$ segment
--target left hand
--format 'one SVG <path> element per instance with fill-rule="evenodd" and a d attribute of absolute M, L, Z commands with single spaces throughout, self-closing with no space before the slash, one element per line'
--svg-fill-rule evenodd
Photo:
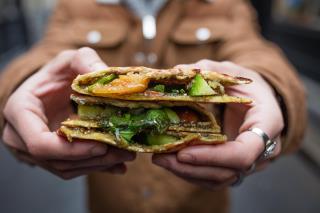
<path fill-rule="evenodd" d="M 252 127 L 257 127 L 261 129 L 272 139 L 277 140 L 277 145 L 272 157 L 267 160 L 257 162 L 256 170 L 260 170 L 266 167 L 270 159 L 274 158 L 280 154 L 281 148 L 280 138 L 279 136 L 284 127 L 283 116 L 272 87 L 257 73 L 253 71 L 229 62 L 216 62 L 208 60 L 202 60 L 194 64 L 186 65 L 178 65 L 177 68 L 197 68 L 216 71 L 222 73 L 249 78 L 253 80 L 252 84 L 234 86 L 226 89 L 227 94 L 235 96 L 242 96 L 250 98 L 254 101 L 250 105 L 236 104 L 227 104 L 225 109 L 223 130 L 230 140 L 226 143 L 218 145 L 201 145 L 188 147 L 172 154 L 155 154 L 153 157 L 153 163 L 168 170 L 187 181 L 200 186 L 211 189 L 218 189 L 230 185 L 236 181 L 240 172 L 245 173 L 256 161 L 264 150 L 264 144 L 261 138 L 253 132 L 245 131 Z"/>

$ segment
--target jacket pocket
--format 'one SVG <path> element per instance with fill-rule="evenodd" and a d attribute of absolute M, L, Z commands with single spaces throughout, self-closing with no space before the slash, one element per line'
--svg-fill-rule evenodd
<path fill-rule="evenodd" d="M 77 46 L 88 46 L 94 48 L 112 48 L 117 46 L 126 41 L 128 28 L 127 23 L 122 23 L 110 22 L 98 20 L 92 21 L 84 20 L 75 21 L 70 25 L 71 29 L 71 38 L 73 43 Z"/>
<path fill-rule="evenodd" d="M 90 47 L 96 50 L 100 56 L 106 61 L 109 66 L 119 66 L 125 63 L 126 53 L 125 48 L 125 44 L 127 40 L 128 34 L 128 23 L 111 21 L 109 22 L 106 20 L 75 20 L 70 26 L 69 33 L 70 31 L 69 37 L 70 41 L 75 47 L 80 48 L 85 46 Z"/>
<path fill-rule="evenodd" d="M 180 22 L 177 27 L 172 33 L 170 37 L 169 45 L 167 50 L 167 54 L 165 54 L 165 61 L 168 66 L 173 66 L 177 64 L 184 64 L 193 63 L 199 60 L 204 59 L 216 59 L 218 50 L 220 46 L 225 39 L 227 35 L 227 30 L 228 23 L 226 19 L 214 17 L 206 18 L 197 17 L 195 18 L 191 18 L 185 19 Z"/>

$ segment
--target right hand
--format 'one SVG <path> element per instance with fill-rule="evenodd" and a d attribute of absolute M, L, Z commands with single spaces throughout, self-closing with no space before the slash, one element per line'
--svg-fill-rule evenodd
<path fill-rule="evenodd" d="M 126 169 L 124 162 L 134 160 L 135 154 L 127 151 L 107 146 L 106 144 L 92 141 L 75 141 L 71 143 L 64 138 L 57 135 L 55 131 L 59 128 L 61 121 L 65 120 L 72 112 L 72 110 L 69 98 L 71 91 L 70 85 L 72 81 L 78 74 L 82 74 L 98 70 L 102 70 L 107 67 L 98 56 L 95 51 L 89 48 L 82 48 L 76 51 L 74 50 L 65 51 L 61 53 L 39 71 L 26 80 L 10 97 L 7 102 L 3 112 L 7 122 L 4 129 L 3 136 L 3 141 L 16 156 L 19 159 L 30 164 L 39 166 L 59 176 L 64 179 L 69 179 L 96 171 L 106 171 L 119 174 L 125 173 Z"/>

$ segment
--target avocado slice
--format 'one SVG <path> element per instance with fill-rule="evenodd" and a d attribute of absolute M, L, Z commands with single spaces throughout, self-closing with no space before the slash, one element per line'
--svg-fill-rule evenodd
<path fill-rule="evenodd" d="M 177 138 L 173 136 L 164 134 L 153 134 L 155 135 L 148 134 L 147 137 L 147 143 L 150 145 L 162 145 L 166 144 L 173 143 L 178 140 L 177 139 Z"/>
<path fill-rule="evenodd" d="M 176 112 L 175 113 L 172 109 L 168 108 L 164 108 L 163 110 L 164 110 L 168 117 L 170 121 L 170 123 L 176 124 L 180 123 L 180 119 Z"/>
<path fill-rule="evenodd" d="M 217 94 L 208 84 L 200 74 L 197 74 L 193 80 L 191 86 L 190 90 L 189 91 L 189 95 L 192 96 L 208 96 Z"/>
<path fill-rule="evenodd" d="M 111 74 L 106 76 L 105 76 L 100 79 L 95 83 L 98 83 L 104 85 L 111 82 L 112 81 L 117 78 L 117 75 L 115 74 Z"/>
<path fill-rule="evenodd" d="M 109 83 L 118 77 L 116 74 L 112 74 L 105 76 L 100 79 L 93 84 L 88 87 L 88 91 L 91 92 L 92 92 L 94 88 L 100 85 L 104 85 Z"/>
<path fill-rule="evenodd" d="M 136 131 L 128 130 L 123 130 L 119 132 L 120 136 L 128 142 L 130 142 L 133 136 L 134 136 L 138 133 Z"/>

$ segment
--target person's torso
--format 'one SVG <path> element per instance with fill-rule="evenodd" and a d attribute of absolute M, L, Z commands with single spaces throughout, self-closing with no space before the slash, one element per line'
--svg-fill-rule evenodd
<path fill-rule="evenodd" d="M 109 66 L 143 66 L 167 68 L 180 64 L 193 63 L 202 59 L 224 60 L 219 55 L 220 47 L 225 38 L 231 34 L 234 29 L 230 29 L 229 24 L 228 14 L 232 8 L 232 2 L 235 0 L 217 0 L 211 1 L 207 0 L 169 0 L 167 4 L 162 8 L 156 18 L 157 33 L 155 38 L 151 40 L 147 40 L 143 38 L 141 19 L 137 16 L 128 8 L 122 5 L 114 5 L 98 3 L 94 0 L 84 0 L 80 2 L 76 0 L 69 0 L 66 10 L 68 11 L 69 19 L 67 23 L 64 27 L 64 38 L 68 39 L 75 47 L 89 46 L 97 50 L 99 54 Z"/>
<path fill-rule="evenodd" d="M 119 5 L 98 4 L 95 0 L 84 0 L 80 2 L 76 0 L 69 0 L 67 10 L 70 18 L 65 27 L 65 37 L 76 47 L 88 46 L 94 48 L 109 66 L 142 66 L 168 68 L 180 64 L 193 63 L 202 59 L 222 60 L 218 54 L 220 46 L 229 33 L 228 26 L 228 11 L 233 0 L 218 0 L 212 1 L 190 0 L 183 1 L 175 0 L 169 1 L 161 10 L 157 18 L 157 33 L 155 38 L 151 40 L 144 40 L 141 27 L 141 20 L 126 7 Z M 141 154 L 135 162 L 129 164 L 127 175 L 121 176 L 99 173 L 89 176 L 89 191 L 90 207 L 93 212 L 205 212 L 226 212 L 228 208 L 227 190 L 216 192 L 209 191 L 187 183 L 167 171 L 152 164 L 149 155 Z"/>

